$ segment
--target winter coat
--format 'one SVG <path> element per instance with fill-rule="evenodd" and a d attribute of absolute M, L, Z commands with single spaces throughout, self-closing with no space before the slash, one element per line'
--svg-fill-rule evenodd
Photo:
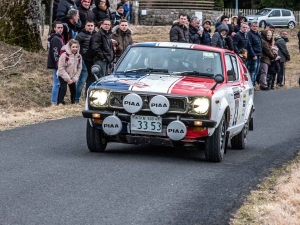
<path fill-rule="evenodd" d="M 177 22 L 175 22 L 172 27 L 170 31 L 170 41 L 172 42 L 176 42 L 189 43 L 189 30 L 185 25 L 181 25 Z"/>
<path fill-rule="evenodd" d="M 116 26 L 120 24 L 120 20 L 123 19 L 125 19 L 124 15 L 126 14 L 122 15 L 120 14 L 116 11 L 115 11 L 111 13 L 113 26 Z"/>
<path fill-rule="evenodd" d="M 77 7 L 75 3 L 70 0 L 61 0 L 58 5 L 57 11 L 56 18 L 58 21 L 62 21 L 62 20 L 67 14 L 70 9 L 77 9 Z"/>
<path fill-rule="evenodd" d="M 114 38 L 118 43 L 118 48 L 116 52 L 116 59 L 119 60 L 119 59 L 128 46 L 132 44 L 133 42 L 131 34 L 132 36 L 132 34 L 130 30 L 128 29 L 124 32 L 117 27 L 115 27 L 112 32 L 113 32 L 111 36 L 113 40 Z M 115 29 L 116 28 L 118 29 Z"/>
<path fill-rule="evenodd" d="M 99 0 L 95 0 L 95 5 L 97 6 L 93 8 L 92 11 L 93 12 L 95 17 L 94 16 L 94 21 L 97 27 L 98 25 L 99 27 L 99 22 L 103 21 L 105 19 L 113 20 L 112 19 L 111 13 L 108 7 L 106 10 L 103 10 L 98 7 L 99 2 L 101 1 Z M 97 3 L 98 1 L 98 4 Z"/>
<path fill-rule="evenodd" d="M 241 19 L 244 18 L 245 20 L 245 22 L 247 22 L 247 18 L 243 16 L 238 16 L 237 25 L 233 26 L 235 27 L 233 28 L 235 33 L 238 33 L 236 32 L 240 31 Z"/>
<path fill-rule="evenodd" d="M 233 43 L 234 51 L 236 54 L 240 54 L 239 53 L 242 48 L 247 49 L 248 42 L 247 33 L 244 33 L 240 31 L 239 31 L 233 36 L 232 40 L 233 38 Z"/>
<path fill-rule="evenodd" d="M 59 58 L 58 68 L 57 75 L 61 77 L 64 81 L 68 82 L 71 80 L 76 83 L 77 82 L 81 72 L 82 68 L 82 59 L 80 54 L 79 53 L 73 54 L 71 51 L 69 44 L 66 44 L 65 52 L 63 52 Z"/>
<path fill-rule="evenodd" d="M 211 30 L 209 29 L 210 30 L 206 30 L 204 27 L 203 33 L 201 39 L 201 44 L 206 45 L 211 45 L 211 38 L 210 34 Z"/>
<path fill-rule="evenodd" d="M 89 9 L 84 8 L 81 4 L 78 8 L 79 12 L 80 20 L 82 24 L 81 25 L 81 29 L 80 27 L 79 32 L 85 28 L 85 24 L 87 20 L 89 20 L 94 21 L 95 19 L 94 13 Z"/>
<path fill-rule="evenodd" d="M 58 8 L 59 0 L 54 0 L 53 3 L 52 19 L 52 22 L 56 21 L 57 10 Z"/>
<path fill-rule="evenodd" d="M 64 42 L 66 43 L 71 39 L 75 39 L 75 38 L 78 33 L 78 31 L 80 27 L 78 27 L 74 24 L 71 23 L 67 17 L 64 17 L 61 22 L 63 23 L 63 32 L 62 34 Z"/>
<path fill-rule="evenodd" d="M 267 37 L 267 30 L 263 30 L 262 32 L 261 30 L 262 47 L 263 45 L 262 52 L 262 56 L 260 60 L 261 63 L 265 63 L 269 65 L 271 65 L 271 61 L 275 59 L 274 56 L 273 52 L 272 54 L 272 50 L 271 46 L 272 40 L 268 40 Z"/>
<path fill-rule="evenodd" d="M 201 44 L 201 38 L 203 36 L 198 34 L 198 29 L 197 29 L 190 25 L 189 28 L 189 42 L 192 43 L 197 44 Z"/>
<path fill-rule="evenodd" d="M 61 35 L 57 33 L 53 33 L 48 39 L 48 41 L 50 44 L 48 55 L 47 64 L 47 68 L 50 69 L 57 69 L 57 63 L 59 58 L 60 52 L 61 49 L 64 44 Z"/>
<path fill-rule="evenodd" d="M 256 33 L 251 30 L 247 33 L 248 39 L 248 49 L 247 47 L 248 53 L 248 59 L 251 59 L 256 56 L 260 57 L 262 54 L 262 41 L 259 32 L 256 32 Z"/>
<path fill-rule="evenodd" d="M 281 58 L 280 57 L 280 62 L 284 62 L 284 63 L 288 60 L 290 60 L 290 56 L 289 51 L 288 51 L 286 46 L 286 42 L 288 42 L 288 39 L 284 40 L 281 36 L 277 36 L 276 38 L 275 36 L 275 44 L 278 48 L 278 54 Z"/>
<path fill-rule="evenodd" d="M 79 42 L 80 46 L 80 53 L 83 59 L 83 60 L 88 61 L 93 61 L 92 55 L 87 54 L 89 50 L 90 46 L 90 40 L 94 33 L 95 35 L 96 31 L 92 31 L 94 32 L 92 34 L 84 29 L 76 36 L 75 40 L 77 40 Z"/>
<path fill-rule="evenodd" d="M 230 24 L 224 24 L 228 26 L 228 31 L 227 36 L 231 36 L 231 35 L 234 30 L 232 25 Z M 222 25 L 222 22 L 215 30 L 215 32 L 219 32 L 220 30 L 220 25 Z"/>
<path fill-rule="evenodd" d="M 101 27 L 98 32 L 94 35 L 93 36 L 92 42 L 93 60 L 95 62 L 99 60 L 103 61 L 107 61 L 107 63 L 109 63 L 113 62 L 114 58 L 114 52 L 110 35 L 111 34 L 110 32 L 106 33 Z"/>
<path fill-rule="evenodd" d="M 212 46 L 223 48 L 231 50 L 233 50 L 232 39 L 226 35 L 225 37 L 222 36 L 220 32 L 223 30 L 226 30 L 228 33 L 228 26 L 226 24 L 222 24 L 218 26 L 218 28 L 219 32 L 215 32 L 212 37 Z"/>

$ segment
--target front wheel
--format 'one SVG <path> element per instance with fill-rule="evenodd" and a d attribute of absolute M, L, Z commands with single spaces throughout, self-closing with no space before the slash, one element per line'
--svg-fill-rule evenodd
<path fill-rule="evenodd" d="M 226 144 L 226 133 L 227 127 L 225 117 L 225 115 L 223 115 L 220 122 L 218 126 L 215 130 L 212 136 L 211 136 L 206 139 L 205 148 L 205 157 L 207 161 L 214 162 L 221 162 L 224 156 Z"/>
<path fill-rule="evenodd" d="M 86 139 L 88 147 L 91 152 L 104 152 L 106 148 L 107 144 L 107 139 L 105 136 L 105 135 L 102 130 L 97 129 L 92 126 L 91 125 L 89 120 L 87 120 L 86 131 Z"/>
<path fill-rule="evenodd" d="M 294 29 L 295 27 L 295 23 L 291 21 L 292 22 L 289 22 L 287 27 L 290 29 Z"/>

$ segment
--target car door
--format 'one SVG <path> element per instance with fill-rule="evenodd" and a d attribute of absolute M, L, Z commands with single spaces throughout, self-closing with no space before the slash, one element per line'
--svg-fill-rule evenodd
<path fill-rule="evenodd" d="M 276 26 L 280 25 L 282 24 L 281 17 L 281 10 L 277 9 L 275 9 L 271 11 L 269 15 L 268 14 L 267 22 L 271 23 Z"/>
<path fill-rule="evenodd" d="M 237 56 L 232 54 L 226 54 L 225 57 L 226 68 L 227 78 L 227 85 L 229 94 L 228 97 L 228 101 L 230 109 L 230 119 L 229 126 L 232 132 L 232 133 L 236 133 L 240 131 L 244 125 L 244 111 L 246 102 L 242 100 L 247 91 L 245 86 L 243 83 L 243 78 L 241 74 L 239 69 Z"/>
<path fill-rule="evenodd" d="M 286 25 L 290 22 L 289 21 L 293 20 L 290 18 L 292 18 L 292 14 L 291 11 L 287 10 L 282 10 L 282 24 L 280 25 L 284 26 L 288 26 Z"/>

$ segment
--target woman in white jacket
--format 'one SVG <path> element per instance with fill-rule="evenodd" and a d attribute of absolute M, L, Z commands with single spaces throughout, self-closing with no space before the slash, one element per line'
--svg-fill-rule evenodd
<path fill-rule="evenodd" d="M 59 105 L 63 105 L 67 89 L 67 85 L 69 88 L 71 96 L 71 103 L 74 104 L 75 102 L 76 86 L 76 82 L 77 82 L 82 69 L 82 58 L 80 54 L 79 53 L 79 42 L 73 39 L 72 39 L 64 46 L 65 48 L 65 52 L 64 52 L 60 55 L 58 65 L 58 69 L 57 73 L 59 77 L 60 84 L 60 88 L 58 98 L 58 103 Z M 64 49 L 62 48 L 61 52 Z"/>

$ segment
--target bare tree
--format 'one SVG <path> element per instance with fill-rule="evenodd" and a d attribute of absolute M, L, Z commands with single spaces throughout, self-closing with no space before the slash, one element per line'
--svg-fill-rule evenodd
<path fill-rule="evenodd" d="M 43 49 L 40 34 L 40 26 L 39 22 L 40 18 L 40 0 L 0 0 L 0 41 L 3 41 L 8 44 L 20 46 L 29 51 L 35 52 Z"/>

